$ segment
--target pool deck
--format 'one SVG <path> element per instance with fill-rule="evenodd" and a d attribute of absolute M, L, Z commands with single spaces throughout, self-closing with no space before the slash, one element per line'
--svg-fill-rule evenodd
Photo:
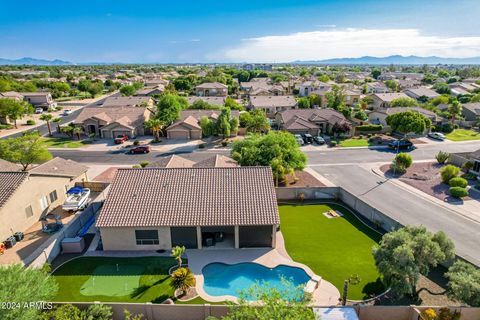
<path fill-rule="evenodd" d="M 227 264 L 234 264 L 248 262 L 254 262 L 265 266 L 269 268 L 273 268 L 279 265 L 284 265 L 301 268 L 313 279 L 319 279 L 318 287 L 312 292 L 312 304 L 318 306 L 333 306 L 339 303 L 340 293 L 334 285 L 318 276 L 307 266 L 292 260 L 285 249 L 283 237 L 281 232 L 277 232 L 276 239 L 276 249 L 266 248 L 224 249 L 212 250 L 204 250 L 190 249 L 186 251 L 188 257 L 189 267 L 195 275 L 196 279 L 196 290 L 200 297 L 208 301 L 215 302 L 227 301 L 238 302 L 237 297 L 228 295 L 222 296 L 210 296 L 203 290 L 204 278 L 202 272 L 203 267 L 214 262 L 219 262 Z"/>

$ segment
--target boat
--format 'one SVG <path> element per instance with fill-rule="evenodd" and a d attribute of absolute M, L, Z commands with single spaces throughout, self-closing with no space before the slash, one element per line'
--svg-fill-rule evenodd
<path fill-rule="evenodd" d="M 79 186 L 70 188 L 67 192 L 67 197 L 62 206 L 62 209 L 66 211 L 75 211 L 82 210 L 88 205 L 89 201 L 90 193 L 90 189 L 86 188 L 78 187 Z"/>

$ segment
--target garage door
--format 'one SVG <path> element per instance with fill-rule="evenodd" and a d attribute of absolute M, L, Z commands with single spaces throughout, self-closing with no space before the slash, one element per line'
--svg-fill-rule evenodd
<path fill-rule="evenodd" d="M 171 139 L 188 139 L 190 138 L 189 131 L 185 131 L 181 130 L 182 131 L 170 131 L 168 132 L 170 140 Z"/>

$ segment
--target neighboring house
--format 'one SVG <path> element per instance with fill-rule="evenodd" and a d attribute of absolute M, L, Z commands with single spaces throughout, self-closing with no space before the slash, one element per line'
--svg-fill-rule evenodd
<path fill-rule="evenodd" d="M 388 108 L 390 107 L 390 104 L 393 100 L 401 98 L 410 98 L 404 93 L 377 93 L 379 94 L 374 94 L 372 95 L 373 103 L 372 102 L 373 109 Z"/>
<path fill-rule="evenodd" d="M 167 86 L 169 83 L 169 81 L 165 79 L 160 79 L 156 78 L 158 79 L 149 79 L 144 82 L 145 87 L 150 87 L 163 86 Z"/>
<path fill-rule="evenodd" d="M 221 110 L 202 110 L 191 109 L 187 110 L 183 110 L 180 114 L 180 119 L 171 125 L 166 129 L 168 139 L 202 139 L 202 130 L 199 124 L 200 119 L 203 117 L 207 117 L 214 121 L 216 121 L 221 113 Z M 238 118 L 239 116 L 239 110 L 231 110 L 231 116 Z"/>
<path fill-rule="evenodd" d="M 12 170 L 8 170 L 5 164 L 0 163 L 0 241 L 4 240 L 15 232 L 19 231 L 24 232 L 41 218 L 62 204 L 66 198 L 66 191 L 77 182 L 88 181 L 86 173 L 89 168 L 73 161 L 60 158 L 55 158 L 26 172 L 20 172 L 14 164 L 10 164 Z"/>
<path fill-rule="evenodd" d="M 204 97 L 194 96 L 190 96 L 186 98 L 190 106 L 191 105 L 196 101 L 199 100 L 201 100 L 210 104 L 211 105 L 223 106 L 225 103 L 226 97 Z"/>
<path fill-rule="evenodd" d="M 9 91 L 7 92 L 0 92 L 0 98 L 7 98 L 12 99 L 17 101 L 21 101 L 24 99 L 23 95 L 17 92 L 13 91 Z"/>
<path fill-rule="evenodd" d="M 198 162 L 193 165 L 194 168 L 222 168 L 235 167 L 239 167 L 238 163 L 236 161 L 229 157 L 217 154 L 213 156 L 205 159 Z"/>
<path fill-rule="evenodd" d="M 457 96 L 460 95 L 469 94 L 473 92 L 475 90 L 480 88 L 480 86 L 474 83 L 455 82 L 450 84 L 449 85 L 452 94 Z"/>
<path fill-rule="evenodd" d="M 256 109 L 261 109 L 265 111 L 268 117 L 273 118 L 277 112 L 279 112 L 296 108 L 297 102 L 294 96 L 251 96 L 249 103 L 251 108 Z"/>
<path fill-rule="evenodd" d="M 118 135 L 126 135 L 130 137 L 140 136 L 145 134 L 144 122 L 150 119 L 152 112 L 147 108 L 135 107 L 131 106 L 129 107 L 84 107 L 73 123 L 77 126 L 82 128 L 86 134 L 95 134 L 99 137 L 112 139 Z"/>
<path fill-rule="evenodd" d="M 279 129 L 287 131 L 296 134 L 301 134 L 308 133 L 313 135 L 324 134 L 328 134 L 335 123 L 339 123 L 340 124 L 348 121 L 343 114 L 333 109 L 326 108 L 324 109 L 303 109 L 287 110 L 276 114 L 275 119 Z"/>
<path fill-rule="evenodd" d="M 417 80 L 421 80 L 424 78 L 424 74 L 420 73 L 397 72 L 396 72 L 383 72 L 378 78 L 378 80 L 383 80 L 381 81 L 390 80 L 400 79 L 407 80 L 405 79 Z"/>
<path fill-rule="evenodd" d="M 125 97 L 121 96 L 113 96 L 105 99 L 101 104 L 102 107 L 151 107 L 155 104 L 152 98 L 148 96 L 129 96 Z"/>
<path fill-rule="evenodd" d="M 163 85 L 158 85 L 154 87 L 146 87 L 137 91 L 136 94 L 136 96 L 151 96 L 158 95 L 164 92 L 165 89 Z"/>
<path fill-rule="evenodd" d="M 420 80 L 410 79 L 405 80 L 401 79 L 400 80 L 396 80 L 397 83 L 399 88 L 402 90 L 406 89 L 413 88 L 417 87 L 421 85 L 421 81 Z"/>
<path fill-rule="evenodd" d="M 236 161 L 231 158 L 221 155 L 216 154 L 210 157 L 195 163 L 194 161 L 176 155 L 172 155 L 165 157 L 160 158 L 159 160 L 149 164 L 147 167 L 170 168 L 185 168 L 198 167 L 203 168 L 226 167 L 237 167 L 238 165 Z"/>
<path fill-rule="evenodd" d="M 464 117 L 465 121 L 477 122 L 480 118 L 480 102 L 476 102 L 478 103 L 468 103 L 462 104 L 463 108 L 462 109 L 462 116 Z"/>
<path fill-rule="evenodd" d="M 31 104 L 34 108 L 40 107 L 44 109 L 45 110 L 50 110 L 56 107 L 58 105 L 57 104 L 53 99 L 50 93 L 48 92 L 21 92 L 23 93 L 19 93 L 23 96 L 24 101 L 25 101 Z"/>
<path fill-rule="evenodd" d="M 280 223 L 271 167 L 232 167 L 230 168 L 167 168 L 119 169 L 112 183 L 111 187 L 97 220 L 96 226 L 100 231 L 104 251 L 129 250 L 169 250 L 174 246 L 184 246 L 188 248 L 201 249 L 206 245 L 215 245 L 214 239 L 218 236 L 222 241 L 216 243 L 220 248 L 274 247 L 277 228 Z"/>
<path fill-rule="evenodd" d="M 360 92 L 359 92 L 352 90 L 347 89 L 347 90 L 344 91 L 345 99 L 345 104 L 349 106 L 355 106 L 360 100 L 360 96 L 361 96 Z"/>
<path fill-rule="evenodd" d="M 478 176 L 477 177 L 480 181 L 480 149 L 477 150 L 473 152 L 454 153 L 451 153 L 450 156 L 449 163 L 451 163 L 460 167 L 466 162 L 469 161 L 473 163 L 473 168 L 468 171 Z"/>
<path fill-rule="evenodd" d="M 317 80 L 309 80 L 301 83 L 298 88 L 300 97 L 301 96 L 308 96 L 316 91 L 327 91 L 331 89 L 331 85 L 328 84 Z"/>
<path fill-rule="evenodd" d="M 431 120 L 433 125 L 442 123 L 443 118 L 439 117 L 432 111 L 417 107 L 395 107 L 393 108 L 388 108 L 375 110 L 369 113 L 368 116 L 369 122 L 373 124 L 380 124 L 384 126 L 387 126 L 386 120 L 387 116 L 401 112 L 410 111 L 417 112 L 425 116 Z"/>
<path fill-rule="evenodd" d="M 228 86 L 218 82 L 214 82 L 212 83 L 203 83 L 195 87 L 195 91 L 197 96 L 206 96 L 204 97 L 213 96 L 222 96 L 226 97 L 228 94 Z"/>
<path fill-rule="evenodd" d="M 431 89 L 424 87 L 417 87 L 419 88 L 414 88 L 406 89 L 404 92 L 406 95 L 414 99 L 418 100 L 427 99 L 425 100 L 430 100 L 440 96 L 437 92 Z"/>
<path fill-rule="evenodd" d="M 392 91 L 391 89 L 386 86 L 383 82 L 374 82 L 370 83 L 367 83 L 368 91 L 369 94 L 383 93 L 387 93 Z"/>
<path fill-rule="evenodd" d="M 21 171 L 22 169 L 23 168 L 19 165 L 2 159 L 0 159 L 0 172 L 11 171 Z"/>

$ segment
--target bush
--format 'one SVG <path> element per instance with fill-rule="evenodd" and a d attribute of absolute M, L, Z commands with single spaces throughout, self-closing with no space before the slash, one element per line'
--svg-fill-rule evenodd
<path fill-rule="evenodd" d="M 224 148 L 225 147 L 228 145 L 228 141 L 222 141 L 221 144 Z"/>
<path fill-rule="evenodd" d="M 29 120 L 26 121 L 26 125 L 35 125 L 36 124 L 34 120 L 29 119 Z"/>
<path fill-rule="evenodd" d="M 149 163 L 148 161 L 143 161 L 139 163 L 141 168 L 145 168 Z"/>
<path fill-rule="evenodd" d="M 396 154 L 395 160 L 397 163 L 402 165 L 406 168 L 408 168 L 412 165 L 413 161 L 412 157 L 410 154 L 401 152 L 403 153 Z"/>
<path fill-rule="evenodd" d="M 134 140 L 133 143 L 134 146 L 138 146 L 140 143 L 140 141 L 138 140 Z"/>
<path fill-rule="evenodd" d="M 198 147 L 202 149 L 206 147 L 207 146 L 203 143 L 199 144 Z"/>
<path fill-rule="evenodd" d="M 453 165 L 446 165 L 445 167 L 441 168 L 440 172 L 441 174 L 442 180 L 444 183 L 448 183 L 451 179 L 455 177 L 459 174 L 460 170 L 459 168 Z"/>
<path fill-rule="evenodd" d="M 332 147 L 336 147 L 337 146 L 337 142 L 335 141 L 330 141 L 330 146 Z"/>
<path fill-rule="evenodd" d="M 443 151 L 439 151 L 435 157 L 438 163 L 440 164 L 444 164 L 449 158 L 449 153 Z"/>
<path fill-rule="evenodd" d="M 465 173 L 461 175 L 461 177 L 467 180 L 476 180 L 477 178 L 477 176 L 475 174 L 471 173 Z"/>
<path fill-rule="evenodd" d="M 381 125 L 367 124 L 369 125 L 360 125 L 355 127 L 355 128 L 357 131 L 358 132 L 363 131 L 361 132 L 366 132 L 381 131 L 383 128 L 383 126 Z"/>
<path fill-rule="evenodd" d="M 466 188 L 458 187 L 450 187 L 449 190 L 450 195 L 453 197 L 458 198 L 462 198 L 468 196 L 468 192 Z"/>
<path fill-rule="evenodd" d="M 462 169 L 468 173 L 470 169 L 471 170 L 473 168 L 474 164 L 472 161 L 468 161 L 464 163 L 463 162 Z"/>
<path fill-rule="evenodd" d="M 455 177 L 451 179 L 450 179 L 449 183 L 450 187 L 457 187 L 466 188 L 468 184 L 467 180 L 463 178 L 459 177 Z"/>
<path fill-rule="evenodd" d="M 453 127 L 451 123 L 447 123 L 442 125 L 437 128 L 438 129 L 442 132 L 447 133 L 451 133 L 454 129 L 454 125 Z"/>
<path fill-rule="evenodd" d="M 0 124 L 0 129 L 9 129 L 13 128 L 13 126 L 9 124 Z"/>
<path fill-rule="evenodd" d="M 132 168 L 137 169 L 141 168 L 141 166 L 139 165 L 133 165 Z"/>

